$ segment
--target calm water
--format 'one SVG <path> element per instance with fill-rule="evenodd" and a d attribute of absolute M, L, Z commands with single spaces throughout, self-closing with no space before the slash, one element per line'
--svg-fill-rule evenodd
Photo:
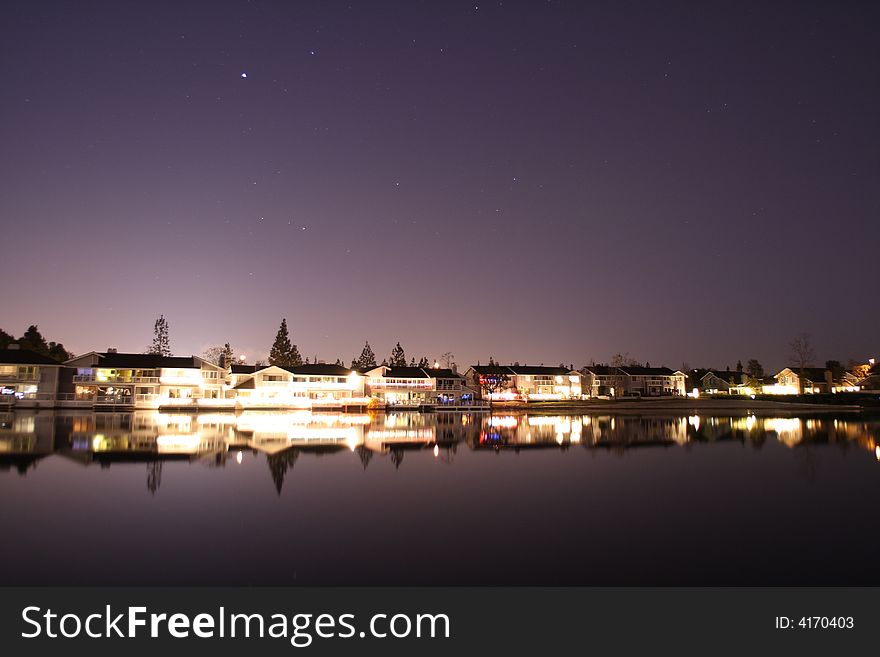
<path fill-rule="evenodd" d="M 249 413 L 241 415 L 117 414 L 68 414 L 0 414 L 0 584 L 623 584 L 880 584 L 880 420 L 854 415 L 804 418 L 481 415 L 477 414 L 321 415 L 305 413 Z"/>

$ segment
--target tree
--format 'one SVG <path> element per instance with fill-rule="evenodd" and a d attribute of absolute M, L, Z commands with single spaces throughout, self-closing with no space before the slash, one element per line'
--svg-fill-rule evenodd
<path fill-rule="evenodd" d="M 444 365 L 445 369 L 452 369 L 455 365 L 454 354 L 451 352 L 446 352 L 441 355 L 440 360 Z"/>
<path fill-rule="evenodd" d="M 790 344 L 790 361 L 792 365 L 802 371 L 806 368 L 811 366 L 815 358 L 815 352 L 812 346 L 809 333 L 800 333 L 794 338 Z"/>
<path fill-rule="evenodd" d="M 61 362 L 64 362 L 72 358 L 75 355 L 65 349 L 62 343 L 57 343 L 51 340 L 48 345 L 48 351 L 47 355 L 54 360 Z"/>
<path fill-rule="evenodd" d="M 812 363 L 815 358 L 815 352 L 810 341 L 810 337 L 808 333 L 802 332 L 795 337 L 790 344 L 790 361 L 794 369 L 799 370 L 799 392 L 803 393 L 803 388 L 804 370 L 812 365 Z"/>
<path fill-rule="evenodd" d="M 148 353 L 163 356 L 172 356 L 170 344 L 170 327 L 168 321 L 164 318 L 163 314 L 154 322 L 154 336 L 153 341 Z"/>
<path fill-rule="evenodd" d="M 426 356 L 423 356 L 419 361 L 417 366 L 422 368 L 426 368 L 430 367 L 430 364 Z"/>
<path fill-rule="evenodd" d="M 416 362 L 414 357 L 412 357 L 409 365 L 411 367 L 416 367 Z"/>
<path fill-rule="evenodd" d="M 859 363 L 853 360 L 850 360 L 846 368 L 855 376 L 857 380 L 861 380 L 869 376 L 872 366 L 870 363 Z"/>
<path fill-rule="evenodd" d="M 10 343 L 14 342 L 14 337 L 1 328 L 0 331 L 0 349 L 6 349 Z"/>
<path fill-rule="evenodd" d="M 225 363 L 227 366 L 233 362 L 234 358 L 234 352 L 229 342 L 228 342 L 221 346 L 213 346 L 208 348 L 203 354 L 204 358 L 215 365 L 220 365 L 221 359 L 225 359 Z"/>
<path fill-rule="evenodd" d="M 352 361 L 352 369 L 363 369 L 372 368 L 377 366 L 375 355 L 368 341 L 366 341 L 360 356 Z"/>
<path fill-rule="evenodd" d="M 742 373 L 744 369 L 742 364 L 740 360 L 738 360 L 736 366 L 736 372 L 741 373 Z"/>
<path fill-rule="evenodd" d="M 764 370 L 758 359 L 749 359 L 746 364 L 745 371 L 749 378 L 758 381 L 762 380 L 764 376 Z"/>
<path fill-rule="evenodd" d="M 397 342 L 396 345 L 392 351 L 389 361 L 389 366 L 394 367 L 405 367 L 407 364 L 405 353 L 399 342 Z"/>
<path fill-rule="evenodd" d="M 611 367 L 634 367 L 639 366 L 639 362 L 630 356 L 628 352 L 623 353 L 618 353 L 611 357 Z"/>
<path fill-rule="evenodd" d="M 269 359 L 269 364 L 282 367 L 294 367 L 302 364 L 302 359 L 300 354 L 296 345 L 291 342 L 287 327 L 286 318 L 283 318 L 274 342 L 270 350 Z"/>
<path fill-rule="evenodd" d="M 20 348 L 25 350 L 29 350 L 42 355 L 48 355 L 49 347 L 45 339 L 41 334 L 36 325 L 30 325 L 19 340 Z"/>

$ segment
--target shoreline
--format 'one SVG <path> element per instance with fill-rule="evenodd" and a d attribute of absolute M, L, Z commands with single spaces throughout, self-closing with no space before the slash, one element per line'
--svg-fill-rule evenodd
<path fill-rule="evenodd" d="M 642 413 L 663 412 L 679 414 L 697 414 L 701 412 L 735 411 L 741 414 L 765 414 L 769 412 L 798 414 L 809 413 L 854 413 L 869 412 L 874 409 L 853 404 L 847 405 L 743 399 L 692 399 L 673 398 L 645 399 L 636 400 L 608 401 L 577 400 L 573 401 L 511 402 L 493 402 L 489 412 L 505 411 L 539 413 L 570 412 L 582 412 L 588 414 L 599 412 L 638 414 Z"/>

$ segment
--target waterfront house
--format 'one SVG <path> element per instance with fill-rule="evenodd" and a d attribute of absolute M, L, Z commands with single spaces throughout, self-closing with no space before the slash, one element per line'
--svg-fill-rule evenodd
<path fill-rule="evenodd" d="M 583 373 L 564 367 L 533 366 L 525 365 L 491 365 L 472 365 L 465 374 L 465 379 L 469 385 L 480 392 L 483 398 L 499 401 L 521 400 L 526 401 L 579 399 L 584 395 Z"/>
<path fill-rule="evenodd" d="M 830 369 L 813 367 L 800 368 L 792 367 L 786 367 L 774 376 L 776 383 L 762 386 L 764 394 L 836 393 L 857 391 L 860 387 L 856 377 L 850 373 L 845 371 L 835 372 Z"/>
<path fill-rule="evenodd" d="M 684 397 L 686 374 L 680 371 L 673 371 L 666 367 L 655 367 L 627 366 L 618 368 L 626 377 L 626 390 L 627 394 L 646 397 L 667 396 L 671 395 Z"/>
<path fill-rule="evenodd" d="M 365 376 L 339 365 L 316 364 L 306 364 L 292 367 L 267 366 L 263 367 L 232 365 L 232 375 L 236 384 L 231 388 L 230 397 L 234 399 L 236 406 L 243 408 L 341 409 L 366 407 L 368 400 L 365 393 Z M 253 371 L 246 371 L 252 367 Z"/>
<path fill-rule="evenodd" d="M 586 394 L 590 397 L 612 397 L 626 394 L 627 386 L 627 376 L 617 367 L 602 365 L 591 365 L 583 369 L 585 389 Z"/>
<path fill-rule="evenodd" d="M 70 383 L 70 377 L 65 377 L 62 364 L 52 359 L 29 350 L 21 350 L 17 344 L 12 344 L 6 349 L 0 350 L 0 405 L 22 407 L 53 406 L 59 393 L 65 382 Z"/>
<path fill-rule="evenodd" d="M 381 365 L 364 371 L 366 378 L 367 391 L 370 397 L 387 406 L 410 407 L 468 404 L 473 402 L 475 396 L 474 391 L 466 386 L 464 379 L 456 372 L 447 368 L 393 367 Z"/>
<path fill-rule="evenodd" d="M 860 390 L 872 390 L 870 391 L 880 390 L 880 363 L 872 366 L 867 375 L 856 382 L 856 384 Z"/>
<path fill-rule="evenodd" d="M 632 366 L 618 367 L 602 365 L 595 365 L 584 368 L 585 389 L 590 397 L 644 396 L 648 397 L 674 395 L 684 396 L 687 375 L 680 371 L 674 371 L 665 367 L 652 367 Z"/>
<path fill-rule="evenodd" d="M 754 394 L 754 390 L 749 384 L 748 376 L 744 372 L 714 369 L 693 369 L 688 374 L 687 389 L 695 388 L 702 394 Z"/>
<path fill-rule="evenodd" d="M 91 401 L 96 408 L 108 407 L 137 408 L 143 409 L 173 407 L 223 406 L 225 395 L 227 370 L 196 356 L 179 357 L 150 354 L 118 353 L 114 349 L 106 352 L 90 352 L 67 361 L 64 365 L 75 370 L 73 377 L 74 391 L 77 400 Z"/>

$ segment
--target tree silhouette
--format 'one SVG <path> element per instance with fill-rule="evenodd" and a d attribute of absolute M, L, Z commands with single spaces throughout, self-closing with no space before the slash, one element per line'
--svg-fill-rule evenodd
<path fill-rule="evenodd" d="M 147 488 L 153 496 L 158 490 L 161 484 L 162 470 L 162 461 L 158 459 L 147 464 Z"/>
<path fill-rule="evenodd" d="M 373 456 L 373 452 L 362 444 L 356 448 L 356 451 L 362 464 L 363 469 L 366 470 L 367 467 Z"/>
<path fill-rule="evenodd" d="M 302 359 L 296 345 L 292 343 L 289 336 L 286 318 L 283 318 L 274 342 L 270 350 L 269 359 L 269 364 L 281 367 L 294 367 L 302 364 Z"/>
<path fill-rule="evenodd" d="M 405 367 L 407 364 L 405 353 L 399 341 L 392 351 L 389 361 L 389 366 L 394 367 Z"/>
<path fill-rule="evenodd" d="M 375 355 L 368 341 L 366 341 L 360 356 L 356 359 L 352 361 L 352 369 L 363 369 L 372 368 L 377 366 Z"/>
<path fill-rule="evenodd" d="M 148 353 L 163 356 L 172 356 L 170 344 L 170 327 L 168 321 L 164 318 L 163 314 L 154 322 L 154 334 L 153 341 Z"/>
<path fill-rule="evenodd" d="M 280 497 L 285 477 L 288 471 L 292 469 L 299 455 L 299 450 L 295 448 L 291 448 L 276 454 L 267 456 L 267 463 L 269 467 L 271 476 L 277 492 Z"/>

